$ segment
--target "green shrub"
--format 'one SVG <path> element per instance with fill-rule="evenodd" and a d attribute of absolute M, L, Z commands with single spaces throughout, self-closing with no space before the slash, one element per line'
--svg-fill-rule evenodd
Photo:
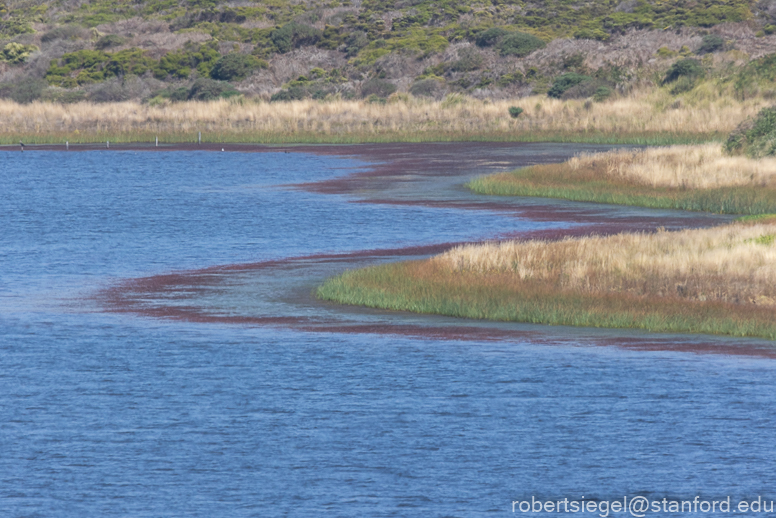
<path fill-rule="evenodd" d="M 185 101 L 189 99 L 189 93 L 190 89 L 185 87 L 169 87 L 165 89 L 160 91 L 159 91 L 154 95 L 152 100 L 155 99 L 168 99 L 172 101 Z"/>
<path fill-rule="evenodd" d="M 57 40 L 75 40 L 84 37 L 87 32 L 83 27 L 76 25 L 71 25 L 69 24 L 56 27 L 49 31 L 41 35 L 41 42 L 46 43 Z"/>
<path fill-rule="evenodd" d="M 517 118 L 522 114 L 524 110 L 523 109 L 519 107 L 512 106 L 508 108 L 509 115 L 513 118 Z"/>
<path fill-rule="evenodd" d="M 152 59 L 146 56 L 145 51 L 136 48 L 119 51 L 108 55 L 108 59 L 104 66 L 103 71 L 105 78 L 122 76 L 127 75 L 141 75 L 156 65 Z"/>
<path fill-rule="evenodd" d="M 459 58 L 458 60 L 450 64 L 450 70 L 458 72 L 466 72 L 476 70 L 482 68 L 484 61 L 483 55 L 473 48 L 466 48 L 458 51 Z"/>
<path fill-rule="evenodd" d="M 8 83 L 0 85 L 0 97 L 8 98 L 18 103 L 26 104 L 34 101 L 40 99 L 47 85 L 45 81 L 38 79 L 26 79 L 16 83 Z"/>
<path fill-rule="evenodd" d="M 371 95 L 375 95 L 379 97 L 386 98 L 397 90 L 397 88 L 394 84 L 382 79 L 375 78 L 365 81 L 361 86 L 361 97 L 368 97 Z"/>
<path fill-rule="evenodd" d="M 511 55 L 519 57 L 525 56 L 545 46 L 544 41 L 530 34 L 519 32 L 514 32 L 506 35 L 499 41 L 498 48 L 502 56 Z"/>
<path fill-rule="evenodd" d="M 112 34 L 101 37 L 95 44 L 95 48 L 99 50 L 103 50 L 108 48 L 121 46 L 126 42 L 125 38 L 115 34 Z"/>
<path fill-rule="evenodd" d="M 314 45 L 320 41 L 323 36 L 323 32 L 318 29 L 307 25 L 291 22 L 275 30 L 270 34 L 270 38 L 279 53 L 285 53 L 295 48 L 308 45 Z"/>
<path fill-rule="evenodd" d="M 432 79 L 426 79 L 415 82 L 410 88 L 409 91 L 412 95 L 420 97 L 435 97 L 439 90 L 440 84 L 438 80 Z"/>
<path fill-rule="evenodd" d="M 576 30 L 573 34 L 574 38 L 579 39 L 588 39 L 592 40 L 605 41 L 609 39 L 610 37 L 609 33 L 599 28 L 582 28 Z"/>
<path fill-rule="evenodd" d="M 568 73 L 560 76 L 555 79 L 550 89 L 547 93 L 548 97 L 561 98 L 566 91 L 584 82 L 593 80 L 590 76 L 573 73 Z"/>
<path fill-rule="evenodd" d="M 238 91 L 228 83 L 207 78 L 199 78 L 194 82 L 189 91 L 188 99 L 193 100 L 201 100 L 206 101 L 221 98 L 227 98 L 239 95 Z"/>
<path fill-rule="evenodd" d="M 663 84 L 667 84 L 675 81 L 682 77 L 697 79 L 704 75 L 704 70 L 701 64 L 697 59 L 689 58 L 685 58 L 676 62 L 669 68 L 663 81 Z"/>
<path fill-rule="evenodd" d="M 495 27 L 486 30 L 478 34 L 475 40 L 476 44 L 481 47 L 489 47 L 495 45 L 498 41 L 501 38 L 510 32 L 502 28 Z"/>
<path fill-rule="evenodd" d="M 696 84 L 696 78 L 683 76 L 678 79 L 672 83 L 669 92 L 673 95 L 678 95 L 690 91 L 695 88 Z"/>
<path fill-rule="evenodd" d="M 764 83 L 771 86 L 776 79 L 776 53 L 767 55 L 751 61 L 738 71 L 736 75 L 733 83 L 737 98 L 745 99 L 755 95 L 759 90 L 760 85 Z"/>
<path fill-rule="evenodd" d="M 560 98 L 563 99 L 581 99 L 595 97 L 597 92 L 604 94 L 604 90 L 611 94 L 609 84 L 602 80 L 593 78 L 589 80 L 584 80 L 566 89 L 562 94 Z"/>
<path fill-rule="evenodd" d="M 596 89 L 593 95 L 593 100 L 597 102 L 601 102 L 609 98 L 613 93 L 612 89 L 607 86 L 601 86 Z"/>
<path fill-rule="evenodd" d="M 69 88 L 81 85 L 103 81 L 112 77 L 128 75 L 141 75 L 158 64 L 146 55 L 144 50 L 133 48 L 114 53 L 107 53 L 95 50 L 83 50 L 66 54 L 59 60 L 52 60 L 45 77 L 49 84 Z"/>
<path fill-rule="evenodd" d="M 164 79 L 170 76 L 181 79 L 188 78 L 193 70 L 196 70 L 200 76 L 209 76 L 214 65 L 221 56 L 214 44 L 208 43 L 196 48 L 190 45 L 178 50 L 168 53 L 160 59 L 154 68 L 153 73 L 157 79 Z"/>
<path fill-rule="evenodd" d="M 12 42 L 5 45 L 0 53 L 0 60 L 13 64 L 20 64 L 26 62 L 30 54 L 35 51 L 38 50 L 36 46 L 32 45 L 24 45 Z"/>
<path fill-rule="evenodd" d="M 696 52 L 698 55 L 717 52 L 723 50 L 725 45 L 725 40 L 719 36 L 714 34 L 711 34 L 703 36 L 701 44 Z"/>
<path fill-rule="evenodd" d="M 255 56 L 237 53 L 230 53 L 218 59 L 213 66 L 210 74 L 213 79 L 227 81 L 240 80 L 244 79 L 252 72 L 257 69 L 268 67 L 268 63 L 255 57 Z"/>
<path fill-rule="evenodd" d="M 5 19 L 0 18 L 0 33 L 11 37 L 22 34 L 34 33 L 34 31 L 29 21 L 15 16 L 10 16 L 9 18 Z"/>
<path fill-rule="evenodd" d="M 657 56 L 663 59 L 667 59 L 670 58 L 678 56 L 678 52 L 672 50 L 667 47 L 663 46 L 658 49 L 656 53 Z"/>
<path fill-rule="evenodd" d="M 286 102 L 296 100 L 300 100 L 304 99 L 308 96 L 306 89 L 297 86 L 282 90 L 272 95 L 269 102 Z"/>
<path fill-rule="evenodd" d="M 513 71 L 515 72 L 505 74 L 500 77 L 497 82 L 497 85 L 501 87 L 506 87 L 512 84 L 517 84 L 523 82 L 525 78 L 523 74 L 519 71 Z"/>
<path fill-rule="evenodd" d="M 725 151 L 731 154 L 745 154 L 753 158 L 776 155 L 776 106 L 761 109 L 755 119 L 746 121 L 730 134 L 725 144 Z"/>

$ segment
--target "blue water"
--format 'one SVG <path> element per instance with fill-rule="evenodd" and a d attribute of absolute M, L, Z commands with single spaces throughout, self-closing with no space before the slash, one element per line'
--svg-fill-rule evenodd
<path fill-rule="evenodd" d="M 352 203 L 355 196 L 316 194 L 287 185 L 341 176 L 369 168 L 364 160 L 299 153 L 113 152 L 4 152 L 0 162 L 0 516 L 460 516 L 511 515 L 514 499 L 611 499 L 639 495 L 657 499 L 739 499 L 776 498 L 775 361 L 765 358 L 656 351 L 636 351 L 597 344 L 596 337 L 647 337 L 655 341 L 700 340 L 745 345 L 756 341 L 497 324 L 531 331 L 537 339 L 491 341 L 422 339 L 392 334 L 313 332 L 291 328 L 179 322 L 104 312 L 91 295 L 127 278 L 184 269 L 306 255 L 481 239 L 510 233 L 568 226 L 575 222 L 532 220 L 489 211 Z M 201 301 L 242 314 L 340 315 L 344 320 L 452 324 L 453 319 L 364 311 L 316 303 L 308 294 L 321 279 L 347 266 L 335 262 L 265 274 L 240 273 L 227 287 Z M 458 177 L 437 181 L 449 196 L 465 197 Z M 658 212 L 596 207 L 613 218 Z M 545 146 L 515 145 L 516 163 Z M 554 146 L 571 155 L 577 148 Z"/>

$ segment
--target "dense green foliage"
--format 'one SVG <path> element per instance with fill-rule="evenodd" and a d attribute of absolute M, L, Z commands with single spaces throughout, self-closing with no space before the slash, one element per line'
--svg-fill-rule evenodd
<path fill-rule="evenodd" d="M 713 34 L 708 34 L 703 36 L 701 44 L 697 51 L 698 54 L 704 54 L 716 52 L 723 50 L 725 45 L 725 42 L 723 38 L 717 35 Z"/>
<path fill-rule="evenodd" d="M 254 70 L 268 67 L 268 63 L 253 56 L 236 53 L 231 53 L 221 57 L 215 63 L 210 74 L 212 78 L 224 81 L 241 80 L 248 76 Z"/>
<path fill-rule="evenodd" d="M 65 54 L 60 60 L 53 60 L 45 76 L 49 84 L 57 86 L 70 87 L 103 81 L 110 78 L 128 75 L 141 75 L 149 71 L 159 79 L 173 78 L 188 79 L 195 70 L 200 77 L 211 77 L 218 80 L 227 81 L 243 79 L 254 70 L 268 67 L 267 62 L 250 55 L 232 53 L 222 56 L 213 45 L 203 45 L 196 49 L 191 46 L 180 50 L 168 53 L 157 61 L 149 57 L 146 52 L 136 48 L 127 49 L 112 53 L 95 50 L 83 50 Z"/>
<path fill-rule="evenodd" d="M 296 23 L 289 23 L 273 31 L 270 35 L 270 37 L 278 52 L 285 53 L 295 48 L 308 45 L 314 45 L 320 41 L 323 35 L 322 31 L 307 25 Z"/>
<path fill-rule="evenodd" d="M 663 81 L 665 83 L 669 83 L 677 80 L 682 77 L 698 77 L 703 75 L 703 68 L 700 62 L 696 59 L 690 58 L 686 58 L 676 62 L 669 68 Z"/>
<path fill-rule="evenodd" d="M 674 63 L 668 70 L 663 80 L 663 84 L 671 84 L 671 93 L 675 95 L 688 91 L 695 87 L 697 81 L 705 75 L 705 71 L 700 61 L 692 58 L 684 58 Z"/>
<path fill-rule="evenodd" d="M 271 87 L 256 88 L 263 96 L 282 87 L 277 99 L 324 96 L 334 93 L 345 98 L 374 95 L 384 99 L 387 85 L 377 90 L 365 82 L 376 78 L 423 96 L 439 97 L 449 93 L 473 93 L 477 90 L 507 89 L 510 94 L 551 92 L 553 97 L 606 99 L 615 91 L 627 91 L 620 79 L 600 76 L 599 71 L 585 68 L 585 56 L 561 55 L 554 47 L 539 59 L 530 56 L 558 36 L 605 40 L 632 29 L 666 30 L 682 27 L 710 27 L 722 23 L 751 20 L 766 33 L 776 31 L 776 20 L 763 16 L 763 6 L 755 0 L 604 0 L 593 2 L 577 0 L 477 0 L 469 3 L 452 0 L 366 0 L 358 3 L 323 0 L 266 0 L 237 4 L 223 0 L 96 0 L 74 3 L 49 0 L 20 0 L 0 4 L 0 45 L 9 49 L 0 58 L 30 72 L 18 77 L 44 79 L 52 86 L 91 91 L 89 85 L 135 74 L 171 83 L 187 82 L 187 89 L 196 78 L 211 78 L 233 82 L 243 81 L 258 69 L 293 60 L 294 75 L 308 73 L 298 69 L 299 61 L 316 56 L 324 60 L 310 65 L 336 68 L 347 81 L 335 82 L 321 76 L 295 85 L 284 72 Z M 704 75 L 672 69 L 664 82 L 676 96 L 697 87 Z M 703 40 L 695 52 L 700 55 L 734 49 L 736 44 L 704 30 Z M 744 98 L 761 92 L 741 77 L 735 81 L 736 93 Z M 688 57 L 694 51 L 685 47 L 681 50 L 665 48 L 662 58 Z M 422 74 L 412 69 L 411 60 L 433 59 Z M 33 64 L 36 50 L 31 44 L 41 47 L 42 60 Z M 535 63 L 515 65 L 515 58 L 527 57 Z M 20 45 L 26 49 L 13 55 L 8 45 Z M 641 64 L 626 65 L 634 78 Z M 455 45 L 456 52 L 445 52 L 451 45 L 467 42 L 474 46 Z M 590 78 L 570 85 L 569 80 L 583 75 Z M 246 95 L 257 95 L 246 85 L 241 86 Z M 348 81 L 352 86 L 337 88 Z M 45 32 L 33 34 L 41 26 Z"/>
<path fill-rule="evenodd" d="M 0 52 L 0 60 L 13 64 L 17 64 L 24 63 L 29 57 L 31 53 L 38 49 L 33 45 L 24 45 L 12 42 L 5 45 Z"/>
<path fill-rule="evenodd" d="M 745 154 L 754 158 L 776 155 L 776 106 L 762 109 L 756 118 L 742 123 L 736 130 L 732 132 L 725 144 L 726 151 L 732 154 Z"/>
<path fill-rule="evenodd" d="M 168 53 L 160 59 L 153 71 L 155 77 L 159 79 L 164 79 L 169 76 L 182 79 L 189 77 L 195 69 L 200 76 L 209 76 L 214 64 L 221 56 L 215 46 L 206 44 L 196 48 L 192 45 L 188 45 L 181 49 Z"/>
<path fill-rule="evenodd" d="M 53 85 L 65 87 L 72 87 L 85 84 L 99 82 L 112 77 L 122 76 L 127 74 L 140 75 L 151 69 L 155 65 L 154 61 L 139 49 L 129 49 L 110 54 L 95 50 L 83 50 L 67 54 L 58 62 L 53 61 L 46 74 L 46 80 Z"/>
<path fill-rule="evenodd" d="M 515 32 L 507 34 L 501 38 L 497 44 L 497 46 L 502 56 L 513 55 L 519 57 L 525 56 L 545 46 L 544 41 L 530 34 L 519 32 Z"/>
<path fill-rule="evenodd" d="M 556 78 L 550 90 L 547 92 L 548 96 L 556 98 L 561 98 L 565 92 L 574 87 L 583 83 L 592 81 L 592 77 L 585 75 L 574 73 L 567 73 Z"/>

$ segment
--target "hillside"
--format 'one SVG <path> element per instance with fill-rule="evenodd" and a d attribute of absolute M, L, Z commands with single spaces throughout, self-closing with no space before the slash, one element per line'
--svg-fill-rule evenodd
<path fill-rule="evenodd" d="M 0 96 L 24 103 L 38 99 L 62 102 L 142 100 L 154 103 L 192 99 L 203 100 L 241 95 L 281 101 L 308 98 L 366 98 L 378 102 L 397 92 L 438 99 L 455 92 L 483 99 L 504 99 L 544 93 L 556 98 L 590 98 L 600 101 L 616 93 L 648 84 L 668 89 L 672 95 L 733 95 L 741 98 L 776 95 L 771 83 L 776 74 L 776 60 L 768 56 L 776 50 L 776 0 L 723 0 L 526 1 L 486 0 L 467 3 L 444 0 L 371 0 L 357 1 L 273 0 L 258 2 L 143 0 L 59 0 L 41 1 L 22 0 L 0 3 Z"/>

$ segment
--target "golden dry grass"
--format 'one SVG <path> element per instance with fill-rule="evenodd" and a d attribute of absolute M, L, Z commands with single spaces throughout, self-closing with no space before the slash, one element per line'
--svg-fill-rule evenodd
<path fill-rule="evenodd" d="M 733 214 L 763 214 L 776 213 L 776 158 L 753 159 L 741 156 L 732 157 L 724 155 L 720 144 L 709 143 L 689 146 L 675 146 L 637 150 L 621 150 L 575 157 L 563 163 L 538 165 L 507 173 L 501 173 L 477 178 L 468 184 L 469 188 L 480 194 L 549 197 L 582 201 Z"/>
<path fill-rule="evenodd" d="M 596 171 L 599 177 L 621 182 L 658 187 L 701 189 L 739 186 L 773 186 L 776 182 L 776 158 L 751 159 L 743 156 L 729 156 L 723 153 L 722 147 L 716 143 L 690 146 L 675 146 L 646 149 L 641 151 L 623 150 L 591 155 L 583 155 L 570 159 L 567 163 L 571 170 L 579 173 Z"/>
<path fill-rule="evenodd" d="M 555 242 L 535 241 L 514 241 L 492 244 L 460 246 L 432 259 L 453 272 L 475 272 L 482 275 L 507 273 L 521 280 L 538 281 L 550 284 L 553 289 L 583 293 L 625 293 L 640 296 L 675 297 L 688 300 L 776 306 L 776 223 L 738 224 L 715 228 L 674 232 L 660 231 L 654 234 L 626 233 L 604 237 L 570 238 Z"/>
<path fill-rule="evenodd" d="M 307 100 L 282 103 L 218 101 L 173 103 L 154 106 L 133 102 L 96 104 L 84 102 L 64 105 L 38 102 L 24 105 L 0 100 L 0 135 L 8 141 L 23 135 L 34 141 L 55 140 L 65 138 L 75 141 L 114 135 L 114 141 L 125 141 L 157 134 L 164 135 L 191 136 L 202 130 L 204 138 L 242 135 L 256 141 L 268 135 L 275 135 L 286 140 L 318 138 L 322 140 L 350 135 L 363 141 L 392 135 L 400 140 L 438 135 L 454 138 L 487 137 L 518 140 L 579 135 L 605 134 L 615 140 L 624 136 L 667 134 L 707 138 L 727 134 L 742 120 L 757 113 L 763 104 L 763 100 L 737 101 L 721 99 L 671 109 L 660 92 L 644 92 L 602 103 L 573 100 L 563 101 L 537 96 L 519 99 L 491 102 L 456 96 L 449 97 L 443 101 L 431 101 L 399 96 L 384 104 L 342 100 L 324 101 Z M 522 107 L 526 110 L 517 120 L 508 116 L 508 108 L 514 105 Z"/>
<path fill-rule="evenodd" d="M 532 241 L 462 246 L 430 259 L 387 264 L 348 272 L 326 281 L 317 291 L 319 298 L 350 304 L 472 318 L 565 325 L 645 329 L 653 331 L 708 333 L 776 338 L 776 219 L 767 223 L 737 224 L 712 229 L 567 239 L 556 242 Z"/>

